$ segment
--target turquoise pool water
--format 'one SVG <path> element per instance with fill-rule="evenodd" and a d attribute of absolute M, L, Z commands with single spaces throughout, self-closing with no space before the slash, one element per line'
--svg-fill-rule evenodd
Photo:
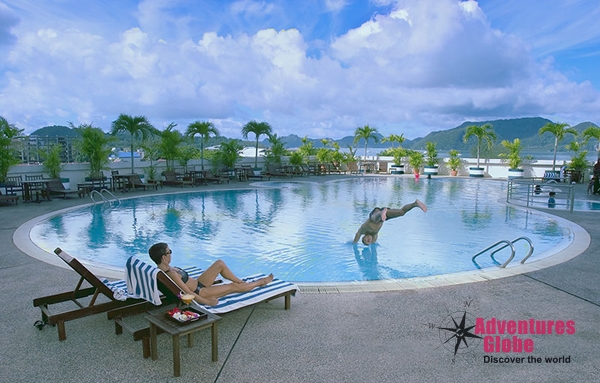
<path fill-rule="evenodd" d="M 497 202 L 505 199 L 506 183 L 499 181 L 439 178 L 415 180 L 407 177 L 356 177 L 349 179 L 324 183 L 292 182 L 261 182 L 262 187 L 240 190 L 200 191 L 126 199 L 118 206 L 95 205 L 76 209 L 42 221 L 31 230 L 31 239 L 38 246 L 49 252 L 58 246 L 85 262 L 122 267 L 129 256 L 134 255 L 149 261 L 147 250 L 154 242 L 167 242 L 173 250 L 173 264 L 179 266 L 206 266 L 217 259 L 224 259 L 238 275 L 246 275 L 258 272 L 272 272 L 282 279 L 298 282 L 344 282 L 428 276 L 476 269 L 471 260 L 474 254 L 497 241 L 526 236 L 534 243 L 535 251 L 529 262 L 565 248 L 573 241 L 571 231 L 546 214 L 509 207 Z M 416 209 L 404 216 L 386 222 L 381 230 L 377 245 L 368 247 L 350 243 L 357 229 L 375 206 L 399 207 L 417 198 L 425 202 L 430 209 L 426 214 Z M 527 254 L 528 246 L 521 242 L 516 244 L 517 253 L 513 264 Z M 489 256 L 480 256 L 477 261 L 481 267 L 495 267 Z M 502 251 L 494 256 L 500 263 L 508 257 L 508 251 Z"/>

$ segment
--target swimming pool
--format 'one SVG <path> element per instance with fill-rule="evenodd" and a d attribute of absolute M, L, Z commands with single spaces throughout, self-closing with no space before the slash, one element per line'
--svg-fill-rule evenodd
<path fill-rule="evenodd" d="M 239 276 L 268 271 L 282 279 L 298 282 L 347 282 L 395 279 L 437 275 L 477 269 L 471 260 L 472 255 L 499 240 L 512 240 L 523 235 L 532 239 L 536 249 L 528 263 L 565 248 L 574 240 L 570 229 L 551 216 L 543 213 L 510 207 L 497 202 L 505 197 L 507 183 L 498 181 L 442 178 L 414 180 L 408 177 L 356 177 L 327 183 L 291 182 L 260 182 L 261 188 L 234 190 L 200 191 L 126 199 L 116 208 L 100 205 L 77 208 L 43 220 L 30 229 L 30 238 L 38 246 L 50 253 L 57 245 L 84 262 L 121 268 L 131 254 L 147 260 L 147 250 L 154 242 L 167 242 L 173 250 L 173 265 L 207 265 L 217 259 L 224 259 Z M 403 217 L 386 222 L 380 233 L 377 245 L 368 247 L 350 243 L 357 229 L 375 206 L 399 207 L 420 198 L 430 207 L 426 215 L 416 208 Z M 526 243 L 518 243 L 514 265 L 527 253 Z M 480 256 L 477 261 L 481 267 L 496 267 L 488 256 Z M 500 252 L 496 257 L 500 262 L 508 257 L 508 252 Z"/>

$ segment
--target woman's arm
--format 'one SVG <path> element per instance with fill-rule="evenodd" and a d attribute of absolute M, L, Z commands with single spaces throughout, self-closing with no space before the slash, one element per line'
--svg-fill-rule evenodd
<path fill-rule="evenodd" d="M 194 300 L 201 304 L 208 305 L 212 306 L 217 304 L 219 300 L 205 298 L 194 292 L 187 284 L 183 282 L 179 273 L 170 270 L 167 274 L 177 285 L 184 293 L 194 295 Z"/>

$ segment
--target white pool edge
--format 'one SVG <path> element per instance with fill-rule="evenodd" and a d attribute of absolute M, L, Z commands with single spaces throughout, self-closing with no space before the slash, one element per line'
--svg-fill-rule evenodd
<path fill-rule="evenodd" d="M 547 268 L 570 260 L 584 252 L 590 246 L 591 238 L 588 232 L 576 223 L 560 217 L 548 214 L 554 219 L 571 230 L 574 239 L 569 246 L 553 255 L 537 260 L 504 268 L 490 268 L 424 277 L 419 277 L 389 280 L 346 282 L 296 282 L 302 293 L 339 293 L 362 292 L 376 292 L 410 290 L 426 288 L 447 286 L 486 281 L 514 276 Z M 30 237 L 30 232 L 35 225 L 42 221 L 63 213 L 90 205 L 80 205 L 75 207 L 59 210 L 36 217 L 26 222 L 17 228 L 13 235 L 13 242 L 24 253 L 33 258 L 55 266 L 70 269 L 59 257 L 42 249 L 33 243 Z M 84 262 L 82 262 L 91 272 L 100 277 L 115 279 L 124 279 L 124 269 Z"/>

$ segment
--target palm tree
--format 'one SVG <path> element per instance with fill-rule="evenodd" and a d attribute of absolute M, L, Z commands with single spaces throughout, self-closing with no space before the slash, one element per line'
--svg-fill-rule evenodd
<path fill-rule="evenodd" d="M 265 122 L 258 122 L 254 120 L 244 125 L 242 129 L 242 134 L 244 139 L 247 139 L 249 133 L 254 133 L 256 137 L 255 165 L 254 168 L 258 168 L 257 164 L 258 152 L 258 147 L 259 137 L 262 135 L 268 135 L 272 134 L 272 128 L 269 123 Z"/>
<path fill-rule="evenodd" d="M 569 127 L 569 125 L 565 123 L 555 123 L 549 122 L 541 128 L 538 132 L 540 136 L 546 132 L 552 133 L 555 137 L 555 141 L 553 161 L 553 165 L 552 170 L 555 171 L 556 158 L 558 145 L 560 141 L 562 141 L 567 133 L 577 136 L 578 132 L 573 128 Z"/>
<path fill-rule="evenodd" d="M 376 128 L 372 128 L 368 125 L 364 125 L 366 126 L 356 128 L 355 133 L 354 144 L 357 144 L 361 139 L 365 139 L 365 148 L 364 155 L 365 161 L 367 156 L 367 148 L 369 139 L 373 138 L 375 144 L 378 140 L 375 134 L 378 133 Z"/>
<path fill-rule="evenodd" d="M 600 159 L 600 128 L 596 126 L 591 126 L 587 128 L 582 133 L 586 143 L 590 140 L 589 139 L 593 138 L 598 140 L 598 145 L 596 149 L 598 155 L 598 159 Z"/>
<path fill-rule="evenodd" d="M 184 140 L 182 134 L 178 130 L 174 129 L 177 125 L 176 123 L 172 122 L 165 129 L 159 133 L 161 138 L 159 147 L 161 155 L 167 162 L 167 170 L 174 170 L 174 162 L 179 156 L 179 148 Z"/>
<path fill-rule="evenodd" d="M 279 166 L 281 163 L 281 158 L 285 155 L 287 151 L 285 148 L 285 142 L 283 142 L 283 138 L 274 133 L 275 134 L 269 134 L 268 136 L 270 147 L 267 151 L 267 160 L 271 161 Z"/>
<path fill-rule="evenodd" d="M 488 123 L 480 126 L 472 125 L 466 127 L 466 131 L 463 140 L 466 144 L 470 137 L 475 136 L 477 139 L 477 168 L 479 168 L 480 160 L 480 153 L 481 145 L 484 140 L 488 143 L 488 148 L 491 148 L 493 144 L 493 140 L 497 138 L 492 125 Z"/>
<path fill-rule="evenodd" d="M 131 140 L 130 139 L 131 148 L 130 146 L 131 156 L 131 174 L 134 174 L 134 140 L 140 136 L 143 142 L 146 139 L 151 135 L 158 132 L 150 123 L 145 116 L 137 116 L 133 117 L 125 114 L 120 114 L 116 120 L 112 122 L 112 127 L 111 134 L 115 135 L 119 132 L 129 132 Z"/>
<path fill-rule="evenodd" d="M 387 137 L 384 137 L 381 141 L 382 143 L 387 142 L 393 142 L 391 143 L 397 142 L 400 147 L 405 140 L 404 134 L 397 135 L 395 134 L 391 134 Z"/>
<path fill-rule="evenodd" d="M 106 135 L 100 128 L 95 127 L 91 124 L 82 124 L 76 127 L 71 123 L 69 123 L 71 128 L 77 130 L 80 135 L 80 139 L 77 142 L 78 149 L 90 165 L 90 178 L 104 178 L 102 171 L 109 162 L 109 156 L 111 152 L 110 145 L 114 138 Z"/>
<path fill-rule="evenodd" d="M 193 139 L 196 134 L 199 134 L 201 137 L 201 149 L 200 147 L 202 161 L 201 168 L 204 171 L 204 143 L 207 142 L 210 135 L 219 136 L 219 131 L 215 127 L 213 123 L 204 121 L 203 122 L 197 121 L 188 125 L 185 135 Z"/>
<path fill-rule="evenodd" d="M 14 125 L 9 123 L 4 117 L 0 116 L 0 182 L 4 182 L 10 167 L 19 163 L 19 159 L 15 154 L 11 147 L 14 138 L 20 136 L 24 129 L 19 129 Z"/>

